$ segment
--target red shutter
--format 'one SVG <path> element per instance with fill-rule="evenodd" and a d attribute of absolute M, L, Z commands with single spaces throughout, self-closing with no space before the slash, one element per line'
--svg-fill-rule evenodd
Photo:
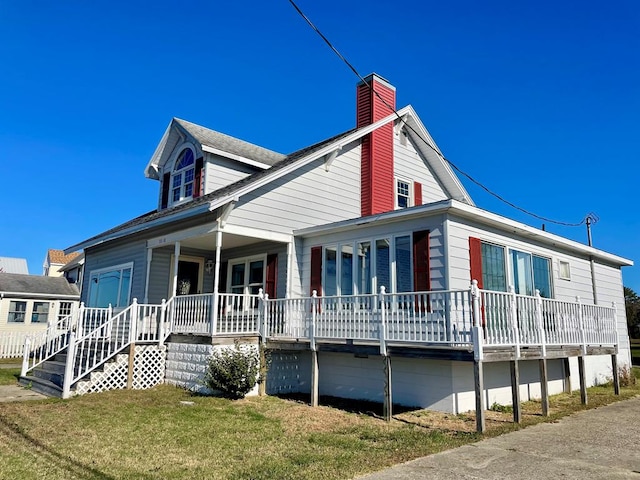
<path fill-rule="evenodd" d="M 271 254 L 267 256 L 266 277 L 265 293 L 271 298 L 276 298 L 277 294 L 277 268 L 278 254 Z"/>
<path fill-rule="evenodd" d="M 201 157 L 196 159 L 195 163 L 194 188 L 193 194 L 193 198 L 196 198 L 202 195 L 202 189 L 203 167 L 203 158 Z"/>
<path fill-rule="evenodd" d="M 166 173 L 163 175 L 162 186 L 161 209 L 163 209 L 167 208 L 168 204 L 169 193 L 170 187 L 170 177 L 171 177 L 170 173 Z"/>
<path fill-rule="evenodd" d="M 482 273 L 482 264 L 481 241 L 479 238 L 469 237 L 470 270 L 471 280 L 478 280 L 478 288 L 483 288 Z"/>
<path fill-rule="evenodd" d="M 422 205 L 422 184 L 418 182 L 414 182 L 414 205 Z"/>
<path fill-rule="evenodd" d="M 431 287 L 430 283 L 429 232 L 428 230 L 413 232 L 413 253 L 414 263 L 413 267 L 414 283 L 414 291 L 419 292 L 429 291 Z M 416 301 L 416 307 L 420 312 L 429 311 L 428 297 L 422 298 Z"/>
<path fill-rule="evenodd" d="M 322 295 L 322 246 L 311 247 L 311 260 L 310 283 L 310 294 L 311 296 L 316 289 L 318 297 Z"/>

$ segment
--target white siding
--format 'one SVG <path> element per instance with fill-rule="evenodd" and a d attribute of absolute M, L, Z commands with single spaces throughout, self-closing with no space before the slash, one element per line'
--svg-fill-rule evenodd
<path fill-rule="evenodd" d="M 537 242 L 524 239 L 516 234 L 501 231 L 451 217 L 448 228 L 449 268 L 451 279 L 451 288 L 456 289 L 468 288 L 471 280 L 470 273 L 469 236 L 504 246 L 536 254 L 552 259 L 552 289 L 555 299 L 574 302 L 578 295 L 583 303 L 593 304 L 590 263 L 586 256 L 581 257 L 560 249 L 555 249 Z M 620 363 L 630 364 L 629 344 L 624 303 L 621 271 L 619 267 L 596 263 L 596 282 L 599 305 L 610 306 L 615 302 L 617 306 L 617 323 L 620 342 Z M 559 278 L 559 261 L 569 262 L 571 269 L 571 279 L 567 280 Z M 592 372 L 597 378 L 604 375 L 604 371 Z"/>
<path fill-rule="evenodd" d="M 398 135 L 394 135 L 394 174 L 399 177 L 417 182 L 422 183 L 422 192 L 423 204 L 449 199 L 450 197 L 439 182 L 425 159 L 418 152 L 412 144 L 409 138 L 406 139 L 405 145 L 400 141 L 402 134 Z"/>
<path fill-rule="evenodd" d="M 261 169 L 254 167 L 216 155 L 206 153 L 204 158 L 205 182 L 204 194 L 206 194 L 231 184 Z"/>
<path fill-rule="evenodd" d="M 319 159 L 242 197 L 240 201 L 231 214 L 228 223 L 248 227 L 290 234 L 295 229 L 324 224 L 360 216 L 360 145 L 351 144 L 334 160 L 329 171 L 326 171 L 323 159 Z"/>

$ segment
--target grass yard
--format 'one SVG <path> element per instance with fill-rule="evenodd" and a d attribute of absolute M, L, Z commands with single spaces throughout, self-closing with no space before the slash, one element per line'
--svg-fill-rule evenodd
<path fill-rule="evenodd" d="M 380 406 L 350 403 L 350 411 L 324 406 L 312 408 L 301 402 L 271 397 L 256 397 L 234 402 L 219 398 L 195 396 L 174 387 L 162 386 L 148 391 L 114 391 L 75 398 L 67 401 L 55 400 L 15 403 L 0 403 L 0 478 L 101 479 L 346 479 L 414 458 L 476 441 L 481 437 L 474 432 L 475 420 L 472 414 L 452 415 L 423 411 L 399 413 L 391 423 L 385 422 L 373 411 Z M 550 418 L 541 417 L 539 403 L 529 402 L 524 405 L 524 426 L 551 420 L 585 408 L 580 403 L 579 394 L 552 396 Z M 621 397 L 614 397 L 611 387 L 596 387 L 589 390 L 589 408 L 640 394 L 640 387 L 624 388 Z M 490 411 L 487 415 L 490 436 L 516 429 L 508 412 Z M 354 408 L 363 408 L 365 413 L 354 412 Z"/>
<path fill-rule="evenodd" d="M 17 359 L 0 359 L 0 385 L 12 385 L 17 383 L 17 378 L 21 370 L 19 366 L 21 360 Z M 15 366 L 15 368 L 1 368 L 6 365 Z"/>

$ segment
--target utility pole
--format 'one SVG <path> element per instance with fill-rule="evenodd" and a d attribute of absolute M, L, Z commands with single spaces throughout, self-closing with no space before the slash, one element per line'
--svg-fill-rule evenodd
<path fill-rule="evenodd" d="M 591 225 L 596 223 L 600 219 L 597 215 L 592 212 L 586 216 L 585 220 L 587 231 L 588 243 L 589 247 L 593 247 L 592 237 L 591 232 Z M 593 257 L 590 253 L 589 257 L 592 285 L 593 298 L 594 304 L 598 304 L 596 283 L 595 262 Z"/>

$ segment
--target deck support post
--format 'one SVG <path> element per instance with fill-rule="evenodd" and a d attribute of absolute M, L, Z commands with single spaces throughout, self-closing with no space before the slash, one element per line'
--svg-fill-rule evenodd
<path fill-rule="evenodd" d="M 311 370 L 311 407 L 317 407 L 319 402 L 319 367 L 317 347 L 315 338 L 316 332 L 316 321 L 318 306 L 317 290 L 313 290 L 311 304 L 312 318 L 310 330 Z"/>
<path fill-rule="evenodd" d="M 319 372 L 318 353 L 317 350 L 312 350 L 311 353 L 311 407 L 318 407 L 319 393 L 319 384 L 318 380 Z"/>
<path fill-rule="evenodd" d="M 620 395 L 620 380 L 618 370 L 617 354 L 612 354 L 611 357 L 613 377 L 614 394 L 616 395 Z"/>
<path fill-rule="evenodd" d="M 129 344 L 129 350 L 128 366 L 127 377 L 127 389 L 133 389 L 133 382 L 135 362 L 135 349 L 136 345 L 135 341 Z"/>
<path fill-rule="evenodd" d="M 570 367 L 570 363 L 569 358 L 562 358 L 563 370 L 563 392 L 569 394 L 571 393 L 571 386 Z"/>
<path fill-rule="evenodd" d="M 549 416 L 549 404 L 548 381 L 547 362 L 546 358 L 540 358 L 539 361 L 540 381 L 541 391 L 541 396 L 542 416 Z"/>
<path fill-rule="evenodd" d="M 475 392 L 476 414 L 476 428 L 478 432 L 483 433 L 486 431 L 485 413 L 484 394 L 483 362 L 479 360 L 474 360 L 474 374 Z"/>
<path fill-rule="evenodd" d="M 513 419 L 514 423 L 521 423 L 522 418 L 521 407 L 521 402 L 519 386 L 520 382 L 519 365 L 518 360 L 511 360 L 510 363 L 511 377 L 512 395 L 513 415 Z"/>
<path fill-rule="evenodd" d="M 384 355 L 384 395 L 383 414 L 385 421 L 391 421 L 393 413 L 392 410 L 392 388 L 391 365 L 391 357 L 388 355 Z"/>
<path fill-rule="evenodd" d="M 580 381 L 580 388 L 581 402 L 583 405 L 587 405 L 588 401 L 586 383 L 585 373 L 584 356 L 580 355 L 578 358 L 579 375 Z"/>

